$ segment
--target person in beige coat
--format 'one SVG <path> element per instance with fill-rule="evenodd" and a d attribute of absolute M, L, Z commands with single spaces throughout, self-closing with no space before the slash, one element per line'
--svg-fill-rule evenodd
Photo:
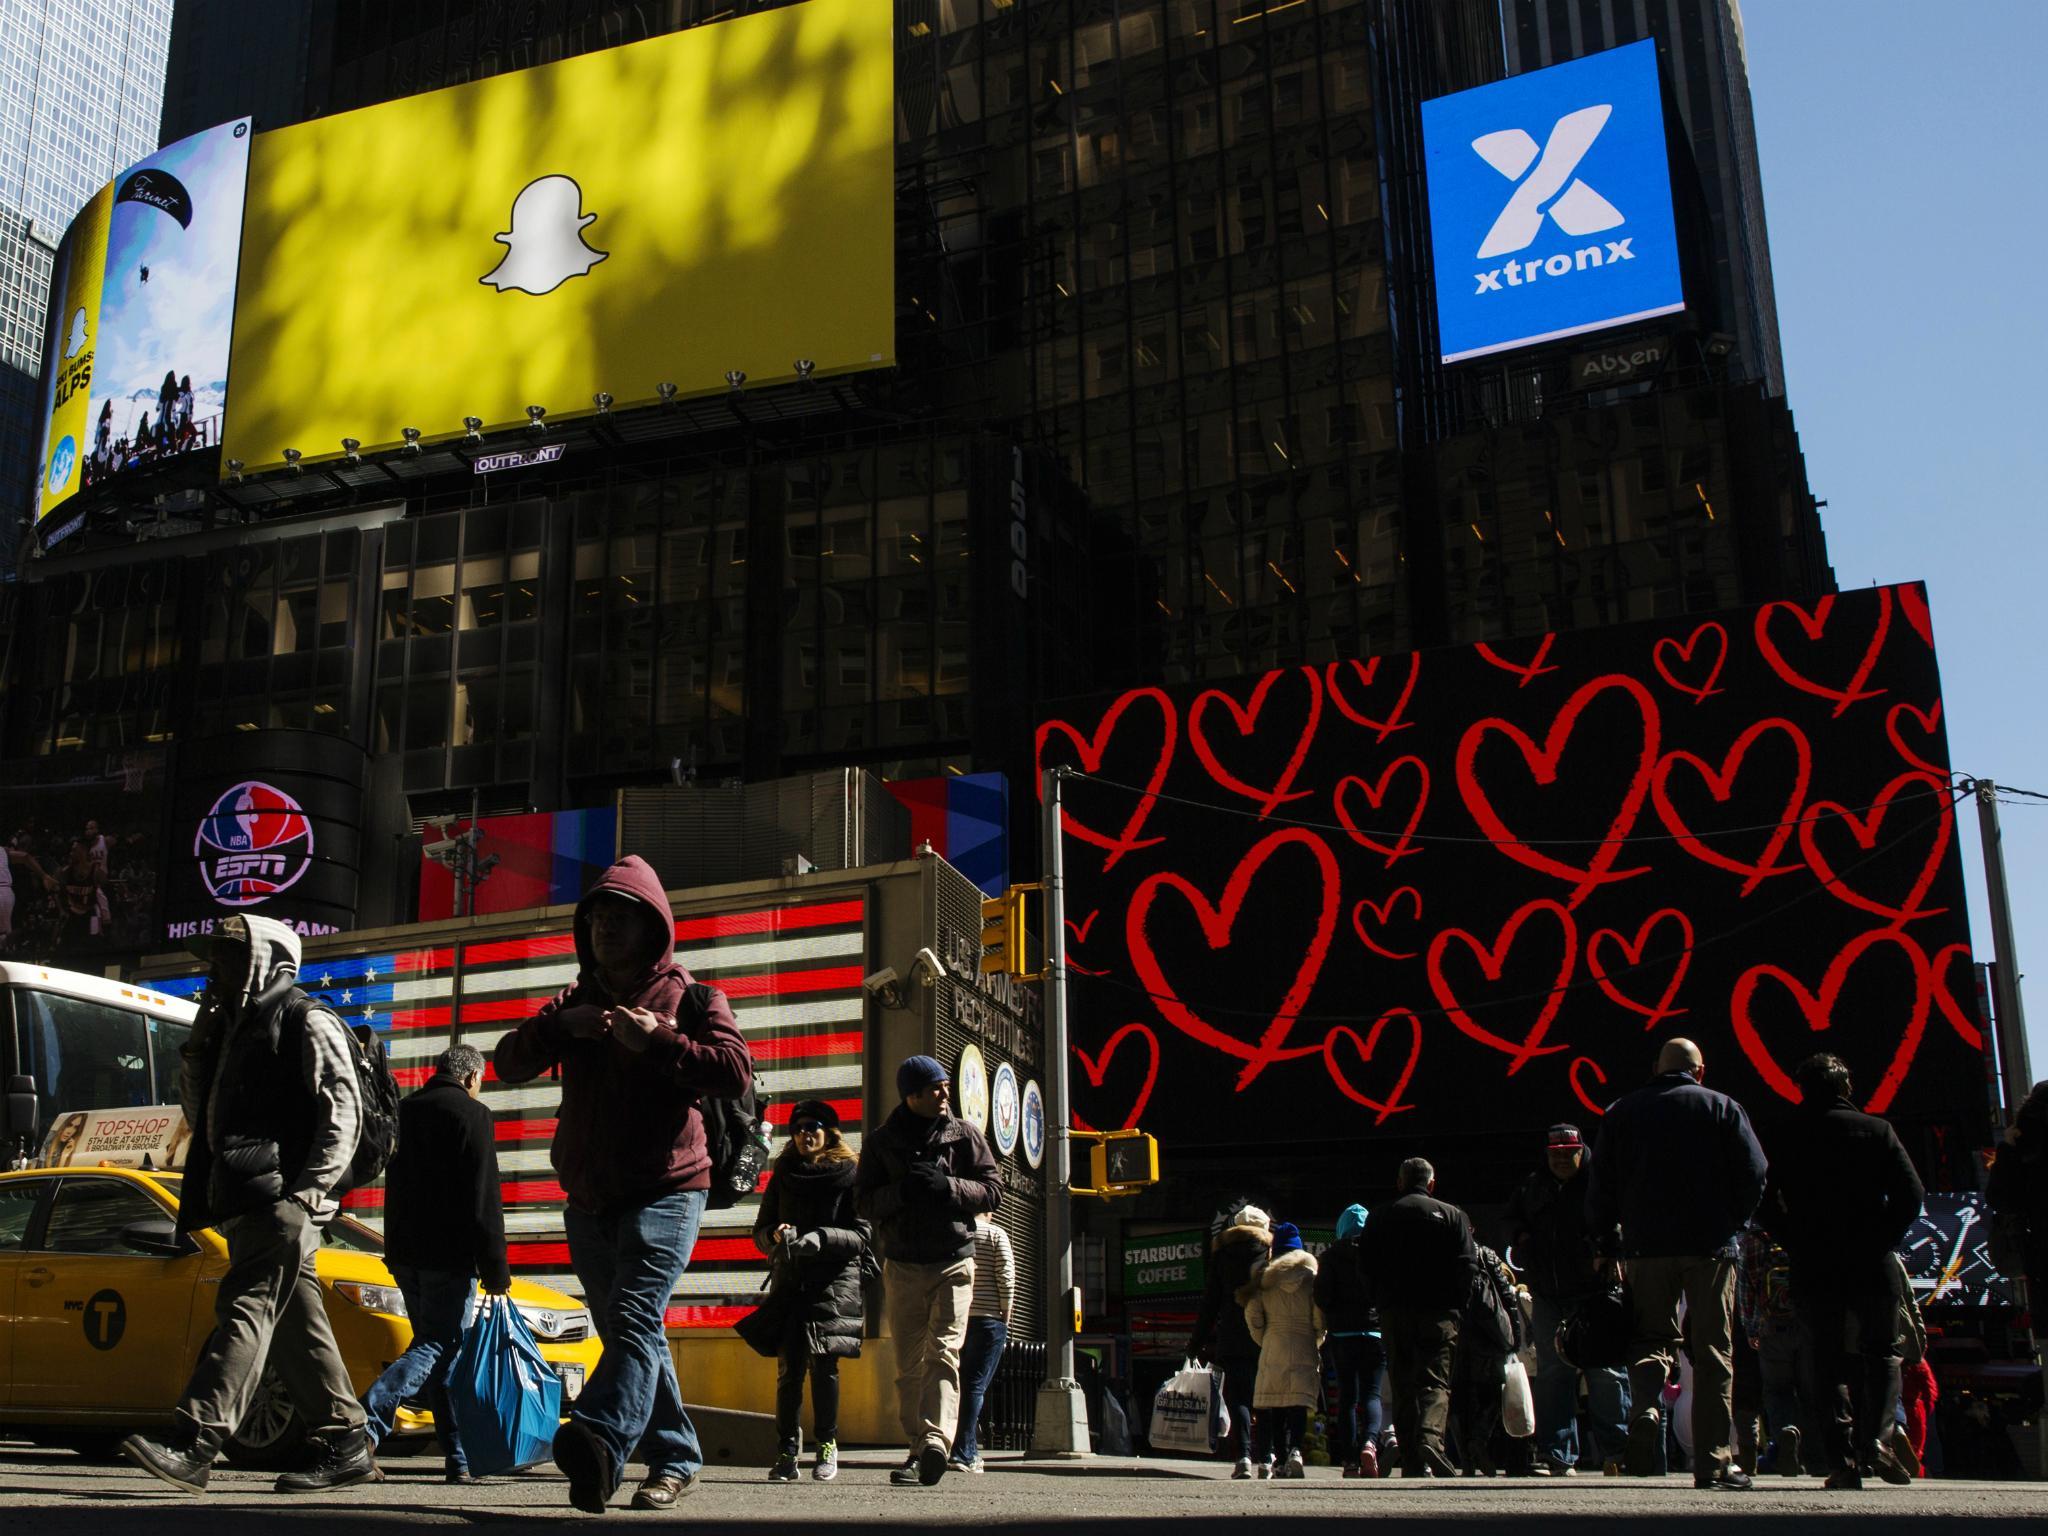
<path fill-rule="evenodd" d="M 1259 1447 L 1260 1477 L 1305 1478 L 1303 1455 L 1308 1411 L 1319 1401 L 1322 1371 L 1320 1348 L 1326 1327 L 1313 1295 L 1318 1262 L 1304 1248 L 1298 1230 L 1291 1222 L 1274 1225 L 1271 1253 L 1239 1291 L 1248 1329 L 1261 1349 L 1254 1391 Z"/>

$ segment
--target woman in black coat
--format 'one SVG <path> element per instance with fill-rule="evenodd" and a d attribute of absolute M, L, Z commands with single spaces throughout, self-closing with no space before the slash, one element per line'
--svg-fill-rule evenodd
<path fill-rule="evenodd" d="M 859 1355 L 865 1327 L 863 1281 L 871 1229 L 855 1212 L 856 1154 L 843 1143 L 838 1114 L 823 1101 L 809 1100 L 796 1105 L 789 1124 L 791 1141 L 774 1165 L 753 1228 L 754 1241 L 773 1263 L 768 1303 L 743 1323 L 778 1327 L 777 1427 L 781 1450 L 768 1476 L 772 1481 L 796 1481 L 799 1422 L 806 1373 L 810 1378 L 816 1453 L 812 1477 L 825 1482 L 836 1476 L 836 1436 L 839 1399 L 838 1360 Z M 767 1340 L 749 1335 L 749 1341 L 765 1353 Z"/>

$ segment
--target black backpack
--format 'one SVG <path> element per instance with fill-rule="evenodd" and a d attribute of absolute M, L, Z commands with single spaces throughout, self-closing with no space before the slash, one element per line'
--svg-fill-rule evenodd
<path fill-rule="evenodd" d="M 357 1144 L 349 1166 L 330 1192 L 337 1197 L 381 1179 L 398 1145 L 400 1089 L 390 1067 L 387 1048 L 369 1025 L 343 1023 L 343 1031 L 353 1045 L 350 1054 L 358 1085 L 361 1115 Z M 340 1017 L 331 1003 L 297 992 L 289 1006 L 295 1011 L 294 1024 L 303 1028 L 306 1013 L 318 1005 Z"/>
<path fill-rule="evenodd" d="M 1626 1293 L 1620 1286 L 1612 1286 L 1583 1300 L 1560 1324 L 1554 1336 L 1554 1351 L 1565 1364 L 1579 1371 L 1614 1368 L 1631 1364 L 1633 1332 L 1632 1308 Z"/>
<path fill-rule="evenodd" d="M 1461 1318 L 1459 1336 L 1487 1352 L 1506 1354 L 1516 1352 L 1518 1330 L 1508 1309 L 1514 1298 L 1503 1294 L 1505 1288 L 1499 1277 L 1499 1260 L 1490 1249 L 1482 1247 Z"/>
<path fill-rule="evenodd" d="M 758 1073 L 753 1073 L 748 1088 L 736 1096 L 700 1095 L 700 1109 L 711 1167 L 707 1206 L 713 1210 L 729 1209 L 756 1190 L 761 1174 L 771 1160 L 766 1118 L 767 1099 L 755 1091 L 762 1085 Z M 700 1021 L 708 1017 L 708 1000 L 712 989 L 701 983 L 691 983 L 686 994 Z"/>

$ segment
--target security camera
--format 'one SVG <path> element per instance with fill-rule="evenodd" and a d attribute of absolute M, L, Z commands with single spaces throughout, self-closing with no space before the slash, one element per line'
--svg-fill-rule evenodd
<path fill-rule="evenodd" d="M 927 988 L 931 987 L 944 971 L 943 964 L 933 950 L 928 947 L 920 948 L 914 957 L 910 968 L 913 975 L 921 973 L 922 984 Z"/>
<path fill-rule="evenodd" d="M 894 1009 L 902 1006 L 902 1000 L 899 975 L 893 968 L 885 966 L 863 978 L 863 989 L 884 1007 Z"/>

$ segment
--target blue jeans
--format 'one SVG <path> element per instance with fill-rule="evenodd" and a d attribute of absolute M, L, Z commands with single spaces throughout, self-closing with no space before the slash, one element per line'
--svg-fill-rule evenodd
<path fill-rule="evenodd" d="M 978 1457 L 978 1423 L 985 1398 L 1007 1343 L 1007 1326 L 1001 1318 L 970 1315 L 961 1352 L 961 1393 L 952 1459 L 969 1464 Z"/>
<path fill-rule="evenodd" d="M 618 1477 L 637 1451 L 649 1474 L 693 1478 L 702 1466 L 701 1444 L 684 1408 L 666 1335 L 665 1312 L 676 1284 L 691 1257 L 707 1195 L 702 1191 L 674 1191 L 636 1207 L 600 1215 L 569 1209 L 564 1215 L 571 1259 L 605 1349 L 570 1416 L 597 1436 L 609 1451 Z"/>
<path fill-rule="evenodd" d="M 1381 1388 L 1384 1353 L 1379 1335 L 1362 1333 L 1335 1335 L 1328 1342 L 1338 1385 L 1337 1412 L 1331 1425 L 1330 1450 L 1333 1461 L 1341 1465 L 1354 1462 L 1364 1444 L 1376 1443 L 1383 1423 Z"/>
<path fill-rule="evenodd" d="M 391 1270 L 402 1295 L 413 1330 L 413 1343 L 384 1371 L 365 1396 L 366 1430 L 374 1445 L 390 1434 L 399 1405 L 428 1393 L 436 1431 L 451 1469 L 467 1469 L 447 1395 L 447 1376 L 461 1341 L 474 1291 L 474 1274 L 391 1264 Z"/>
<path fill-rule="evenodd" d="M 1535 1297 L 1532 1322 L 1537 1352 L 1537 1375 L 1531 1385 L 1536 1417 L 1536 1449 L 1555 1467 L 1575 1466 L 1580 1456 L 1577 1383 L 1580 1373 L 1556 1356 L 1554 1336 L 1567 1311 L 1555 1298 Z M 1620 1457 L 1626 1454 L 1629 1390 L 1626 1370 L 1616 1368 L 1585 1371 L 1594 1451 L 1602 1458 Z"/>

